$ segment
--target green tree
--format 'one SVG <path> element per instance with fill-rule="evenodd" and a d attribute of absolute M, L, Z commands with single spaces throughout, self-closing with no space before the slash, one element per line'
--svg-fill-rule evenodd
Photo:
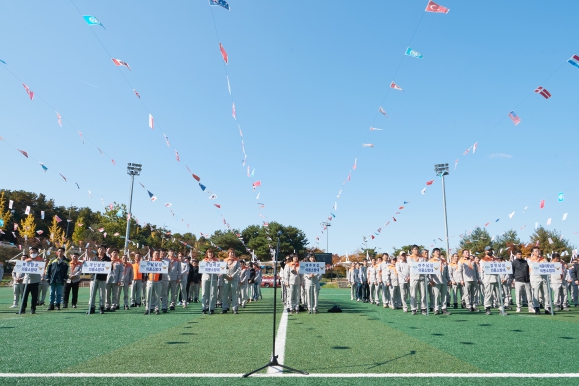
<path fill-rule="evenodd" d="M 472 254 L 476 255 L 480 255 L 484 254 L 484 249 L 491 244 L 491 238 L 487 230 L 479 227 L 477 227 L 469 234 L 462 235 L 462 237 L 459 243 L 459 250 L 466 249 L 470 250 Z"/>
<path fill-rule="evenodd" d="M 516 230 L 511 229 L 496 237 L 494 239 L 491 244 L 494 250 L 495 255 L 503 258 L 508 257 L 512 254 L 514 254 L 515 250 L 520 249 L 522 246 Z"/>
<path fill-rule="evenodd" d="M 574 245 L 570 244 L 569 240 L 564 238 L 558 230 L 548 230 L 541 226 L 535 230 L 535 231 L 530 237 L 529 242 L 524 249 L 530 254 L 530 249 L 537 245 L 541 250 L 543 254 L 551 254 L 555 252 L 561 253 L 566 251 L 571 255 L 572 250 L 576 248 Z M 567 256 L 564 260 L 570 260 Z"/>
<path fill-rule="evenodd" d="M 408 256 L 411 253 L 412 245 L 405 245 L 398 248 L 393 246 L 392 248 L 394 252 L 393 251 L 393 256 L 395 256 L 397 257 L 402 251 L 407 253 Z M 421 250 L 425 248 L 423 245 L 418 245 L 419 249 Z"/>

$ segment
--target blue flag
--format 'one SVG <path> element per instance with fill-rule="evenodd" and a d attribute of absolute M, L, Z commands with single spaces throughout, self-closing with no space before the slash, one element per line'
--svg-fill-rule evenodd
<path fill-rule="evenodd" d="M 408 47 L 405 53 L 405 55 L 420 59 L 423 59 L 423 55 L 418 52 L 414 50 L 410 47 Z"/>
<path fill-rule="evenodd" d="M 230 10 L 229 4 L 224 0 L 209 0 L 209 4 L 212 6 L 220 6 L 228 10 Z"/>
<path fill-rule="evenodd" d="M 102 24 L 96 17 L 89 15 L 84 15 L 83 18 L 89 26 L 98 25 L 102 27 L 106 30 L 106 28 Z"/>
<path fill-rule="evenodd" d="M 3 227 L 4 225 L 4 220 L 0 218 L 0 227 Z"/>
<path fill-rule="evenodd" d="M 116 214 L 117 217 L 122 217 L 123 215 L 122 209 L 119 209 L 117 213 Z"/>
<path fill-rule="evenodd" d="M 205 192 L 206 187 L 200 183 L 199 184 L 199 185 L 203 192 L 204 190 Z"/>
<path fill-rule="evenodd" d="M 6 65 L 7 63 L 3 60 L 0 59 L 0 62 Z"/>
<path fill-rule="evenodd" d="M 564 193 L 562 192 L 561 191 L 558 195 L 558 200 L 559 202 L 563 202 L 564 200 Z"/>

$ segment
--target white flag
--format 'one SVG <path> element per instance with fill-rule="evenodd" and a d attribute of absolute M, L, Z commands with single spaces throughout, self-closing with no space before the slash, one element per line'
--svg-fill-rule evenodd
<path fill-rule="evenodd" d="M 553 219 L 549 218 L 547 221 L 547 225 L 550 225 L 551 224 L 551 220 Z"/>
<path fill-rule="evenodd" d="M 31 210 L 30 206 L 26 206 L 25 214 L 28 215 L 30 214 L 30 208 Z"/>
<path fill-rule="evenodd" d="M 512 219 L 513 215 L 514 217 L 515 212 L 513 212 L 509 214 L 509 218 Z"/>
<path fill-rule="evenodd" d="M 562 220 L 564 220 L 562 221 L 566 220 L 568 213 L 565 213 L 563 216 Z"/>
<path fill-rule="evenodd" d="M 11 209 L 13 208 L 13 200 L 9 200 L 9 204 L 8 208 Z"/>
<path fill-rule="evenodd" d="M 149 116 L 149 126 L 153 131 L 154 129 L 154 119 L 152 115 L 150 113 Z"/>

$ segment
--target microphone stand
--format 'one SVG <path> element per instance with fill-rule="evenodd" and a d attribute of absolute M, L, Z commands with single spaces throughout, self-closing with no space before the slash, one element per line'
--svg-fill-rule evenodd
<path fill-rule="evenodd" d="M 277 274 L 277 267 L 279 252 L 281 231 L 279 231 L 278 234 L 277 246 L 274 265 L 274 286 L 273 284 L 274 292 L 273 321 L 272 354 L 269 362 L 265 365 L 257 369 L 243 375 L 242 377 L 246 378 L 253 374 L 262 370 L 266 368 L 275 366 L 280 367 L 286 370 L 304 375 L 309 375 L 309 373 L 286 366 L 278 363 L 275 344 L 276 338 L 276 319 L 277 297 L 277 285 L 278 281 Z"/>

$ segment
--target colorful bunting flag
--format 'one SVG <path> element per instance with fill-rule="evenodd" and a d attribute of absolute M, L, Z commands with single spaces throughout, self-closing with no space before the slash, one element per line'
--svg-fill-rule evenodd
<path fill-rule="evenodd" d="M 457 165 L 459 161 L 459 159 L 456 159 L 455 162 L 454 166 L 454 170 L 456 170 Z"/>
<path fill-rule="evenodd" d="M 113 63 L 117 66 L 124 66 L 130 70 L 131 70 L 130 66 L 125 62 L 121 60 L 113 58 L 112 59 Z"/>
<path fill-rule="evenodd" d="M 170 143 L 168 137 L 163 133 L 164 138 L 168 147 L 170 147 Z"/>
<path fill-rule="evenodd" d="M 579 56 L 577 55 L 573 55 L 572 58 L 569 59 L 568 62 L 569 63 L 574 66 L 578 68 L 579 68 Z"/>
<path fill-rule="evenodd" d="M 551 224 L 551 220 L 553 219 L 549 218 L 547 221 L 546 225 L 550 225 Z"/>
<path fill-rule="evenodd" d="M 473 146 L 473 154 L 475 153 L 478 145 L 478 142 L 476 142 Z"/>
<path fill-rule="evenodd" d="M 407 47 L 407 50 L 405 51 L 405 55 L 408 56 L 419 59 L 423 59 L 423 55 L 420 53 L 414 50 L 410 47 Z"/>
<path fill-rule="evenodd" d="M 399 86 L 398 86 L 393 80 L 390 85 L 390 88 L 401 91 L 403 91 L 403 89 Z"/>
<path fill-rule="evenodd" d="M 199 185 L 203 192 L 204 191 L 206 190 L 206 187 L 200 183 L 199 184 Z"/>
<path fill-rule="evenodd" d="M 551 94 L 544 88 L 540 86 L 538 88 L 534 90 L 535 93 L 539 93 L 541 95 L 546 99 L 549 99 L 551 96 Z"/>
<path fill-rule="evenodd" d="M 223 59 L 226 64 L 228 64 L 228 56 L 226 51 L 222 45 L 223 44 L 219 43 L 219 48 L 222 55 Z"/>
<path fill-rule="evenodd" d="M 382 129 L 376 128 L 375 128 L 371 126 L 370 129 L 370 131 L 382 131 Z"/>
<path fill-rule="evenodd" d="M 558 202 L 563 202 L 564 200 L 564 193 L 562 192 L 561 191 L 558 195 Z"/>
<path fill-rule="evenodd" d="M 55 214 L 54 218 L 56 219 L 57 223 L 61 222 L 62 221 L 57 214 L 56 216 Z"/>
<path fill-rule="evenodd" d="M 431 181 L 427 181 L 426 184 L 428 186 L 432 185 L 434 181 L 435 180 L 429 180 Z"/>
<path fill-rule="evenodd" d="M 96 17 L 88 15 L 86 15 L 82 17 L 90 27 L 91 26 L 95 25 L 103 27 L 103 29 L 107 30 L 106 29 L 102 24 Z"/>
<path fill-rule="evenodd" d="M 424 195 L 426 191 L 426 188 L 424 188 L 421 190 L 421 194 L 423 194 Z"/>
<path fill-rule="evenodd" d="M 39 161 L 40 164 L 43 170 L 46 172 L 48 169 L 43 163 Z"/>
<path fill-rule="evenodd" d="M 62 127 L 62 119 L 61 115 L 57 112 L 56 111 L 57 121 L 60 127 Z"/>
<path fill-rule="evenodd" d="M 252 185 L 254 188 L 257 187 L 261 186 L 261 181 L 257 181 L 252 184 Z"/>
<path fill-rule="evenodd" d="M 357 164 L 357 158 L 355 158 L 354 164 L 352 168 L 354 170 L 356 170 Z"/>
<path fill-rule="evenodd" d="M 164 204 L 166 207 L 171 207 L 172 205 L 172 203 L 168 203 Z"/>
<path fill-rule="evenodd" d="M 30 208 L 31 210 L 30 206 L 26 206 L 25 213 L 27 215 L 31 214 L 30 213 Z"/>
<path fill-rule="evenodd" d="M 44 219 L 45 215 L 45 211 L 41 211 L 41 219 Z"/>
<path fill-rule="evenodd" d="M 149 126 L 153 131 L 154 129 L 154 119 L 152 115 L 150 113 L 149 116 Z"/>
<path fill-rule="evenodd" d="M 363 142 L 362 147 L 369 147 L 373 148 L 375 146 L 372 144 L 368 144 L 364 143 Z"/>
<path fill-rule="evenodd" d="M 141 98 L 138 92 L 134 89 L 133 90 L 134 93 L 140 101 Z"/>
<path fill-rule="evenodd" d="M 563 221 L 565 221 L 567 219 L 568 213 L 567 213 L 563 214 L 562 222 Z"/>
<path fill-rule="evenodd" d="M 543 209 L 545 205 L 545 200 L 541 200 L 540 205 L 540 209 Z"/>
<path fill-rule="evenodd" d="M 34 92 L 30 90 L 28 86 L 23 83 L 22 83 L 31 101 L 32 99 L 33 101 L 34 96 Z"/>
<path fill-rule="evenodd" d="M 511 220 L 514 215 L 515 213 L 513 210 L 513 212 L 509 214 L 509 217 Z"/>
<path fill-rule="evenodd" d="M 199 182 L 200 181 L 200 177 L 196 176 L 198 175 L 192 174 L 192 176 L 195 180 Z"/>
<path fill-rule="evenodd" d="M 515 126 L 519 124 L 521 121 L 521 119 L 516 115 L 514 111 L 511 111 L 508 115 L 509 117 L 513 122 Z"/>
<path fill-rule="evenodd" d="M 218 204 L 213 204 L 219 209 L 222 207 Z"/>
<path fill-rule="evenodd" d="M 175 153 L 176 159 L 179 163 L 180 162 L 180 158 L 179 154 L 177 150 L 175 150 Z"/>
<path fill-rule="evenodd" d="M 426 9 L 424 10 L 427 12 L 439 13 L 443 13 L 447 14 L 449 11 L 449 9 L 443 6 L 438 5 L 438 4 L 431 0 L 430 0 L 427 5 Z"/>
<path fill-rule="evenodd" d="M 235 120 L 236 120 L 236 111 L 235 104 L 233 101 L 232 106 L 232 115 Z"/>
<path fill-rule="evenodd" d="M 18 149 L 19 153 L 20 151 L 22 155 L 23 154 L 27 159 L 28 157 L 28 153 L 25 151 Z"/>
<path fill-rule="evenodd" d="M 59 174 L 65 181 L 66 183 L 67 181 L 66 177 L 59 173 Z"/>
<path fill-rule="evenodd" d="M 387 113 L 385 111 L 382 107 L 379 107 L 379 112 L 385 116 L 388 117 Z"/>

